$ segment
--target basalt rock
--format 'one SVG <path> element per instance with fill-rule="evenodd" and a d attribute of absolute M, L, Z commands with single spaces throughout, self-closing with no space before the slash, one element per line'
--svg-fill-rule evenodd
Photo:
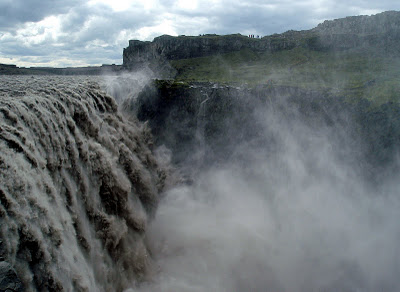
<path fill-rule="evenodd" d="M 356 16 L 327 21 L 310 30 L 296 31 L 291 30 L 284 33 L 261 37 L 250 38 L 241 34 L 223 35 L 210 34 L 198 36 L 180 36 L 176 37 L 167 35 L 157 37 L 152 41 L 129 40 L 129 46 L 123 50 L 123 68 L 134 69 L 146 66 L 151 66 L 155 69 L 162 69 L 166 73 L 167 61 L 208 56 L 218 54 L 223 54 L 248 49 L 258 52 L 272 52 L 292 49 L 299 46 L 314 50 L 341 50 L 379 46 L 389 52 L 398 52 L 398 47 L 400 36 L 400 12 L 390 11 L 371 16 Z"/>
<path fill-rule="evenodd" d="M 164 145 L 171 150 L 173 163 L 180 165 L 190 165 L 192 169 L 214 164 L 235 160 L 241 154 L 237 152 L 238 145 L 245 147 L 260 147 L 272 154 L 274 150 L 276 134 L 264 125 L 269 116 L 277 113 L 287 121 L 300 120 L 314 130 L 329 129 L 339 142 L 344 131 L 357 140 L 360 147 L 355 147 L 356 151 L 348 151 L 342 159 L 358 161 L 369 177 L 378 177 L 395 159 L 400 141 L 400 106 L 392 103 L 372 108 L 367 100 L 362 99 L 355 103 L 347 103 L 345 98 L 324 92 L 293 87 L 260 85 L 255 87 L 240 85 L 225 85 L 206 82 L 197 82 L 189 83 L 166 81 L 157 81 L 147 86 L 129 106 L 141 121 L 147 121 L 155 138 L 156 146 Z"/>
<path fill-rule="evenodd" d="M 2 261 L 0 263 L 0 291 L 12 292 L 20 292 L 24 291 L 24 287 L 21 281 L 18 277 L 13 267 L 8 262 Z"/>

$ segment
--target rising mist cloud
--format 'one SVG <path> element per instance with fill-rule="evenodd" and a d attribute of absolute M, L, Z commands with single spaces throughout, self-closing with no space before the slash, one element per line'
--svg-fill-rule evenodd
<path fill-rule="evenodd" d="M 400 201 L 392 180 L 382 180 L 381 184 L 372 186 L 362 173 L 360 158 L 357 154 L 362 152 L 362 145 L 352 130 L 353 125 L 336 123 L 332 126 L 319 120 L 308 120 L 289 104 L 282 103 L 281 111 L 277 104 L 256 111 L 254 123 L 247 124 L 250 132 L 255 123 L 264 125 L 257 138 L 268 137 L 266 144 L 247 141 L 237 144 L 235 153 L 225 163 L 211 164 L 194 177 L 194 184 L 179 186 L 169 191 L 160 205 L 155 219 L 150 228 L 148 241 L 152 247 L 151 252 L 159 267 L 155 277 L 141 286 L 141 291 L 283 291 L 291 292 L 316 291 L 397 291 L 400 286 L 397 275 L 400 261 L 399 252 L 400 234 L 398 227 Z"/>

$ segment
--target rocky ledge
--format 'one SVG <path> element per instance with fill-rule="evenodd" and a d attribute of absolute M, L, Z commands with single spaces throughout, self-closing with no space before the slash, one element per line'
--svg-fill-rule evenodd
<path fill-rule="evenodd" d="M 302 89 L 293 87 L 260 85 L 259 86 L 225 85 L 207 82 L 193 82 L 189 83 L 158 80 L 144 88 L 137 98 L 131 100 L 126 106 L 135 113 L 140 121 L 147 121 L 155 138 L 155 144 L 159 146 L 164 145 L 172 151 L 172 162 L 177 165 L 190 165 L 194 169 L 200 169 L 205 166 L 216 163 L 223 163 L 234 160 L 237 155 L 237 145 L 241 145 L 246 141 L 245 149 L 258 146 L 267 149 L 274 149 L 276 136 L 273 130 L 266 130 L 260 121 L 278 113 L 285 120 L 300 120 L 316 131 L 323 129 L 331 129 L 339 142 L 343 131 L 358 139 L 363 151 L 358 151 L 345 158 L 365 163 L 363 169 L 367 169 L 369 173 L 365 173 L 368 177 L 378 179 L 382 169 L 386 169 L 394 160 L 400 140 L 400 108 L 399 104 L 387 103 L 374 108 L 368 100 L 362 99 L 355 103 L 348 103 L 344 98 L 323 92 Z"/>
<path fill-rule="evenodd" d="M 136 68 L 148 63 L 165 65 L 165 61 L 201 57 L 217 54 L 222 54 L 237 51 L 244 49 L 249 49 L 260 52 L 271 52 L 290 49 L 301 46 L 314 50 L 327 50 L 331 49 L 338 50 L 378 46 L 390 52 L 399 52 L 400 26 L 400 12 L 390 11 L 370 16 L 356 16 L 327 21 L 310 30 L 296 31 L 291 30 L 281 34 L 276 34 L 259 38 L 250 38 L 241 34 L 223 35 L 210 34 L 198 36 L 175 36 L 164 35 L 156 38 L 152 41 L 129 40 L 129 46 L 123 50 L 123 67 L 130 69 Z"/>

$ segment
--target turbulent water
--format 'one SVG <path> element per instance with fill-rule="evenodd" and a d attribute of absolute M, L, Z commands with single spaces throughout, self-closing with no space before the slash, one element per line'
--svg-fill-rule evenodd
<path fill-rule="evenodd" d="M 0 237 L 1 260 L 12 266 L 27 291 L 121 291 L 149 275 L 151 269 L 151 261 L 144 240 L 144 234 L 149 218 L 153 215 L 157 205 L 159 193 L 163 187 L 165 172 L 158 164 L 150 150 L 151 142 L 148 129 L 122 116 L 114 99 L 104 93 L 94 81 L 83 77 L 1 77 L 0 84 L 0 216 L 1 220 Z"/>
<path fill-rule="evenodd" d="M 251 117 L 242 118 L 240 108 L 222 133 L 225 140 L 216 139 L 214 153 L 229 153 L 224 160 L 215 159 L 203 136 L 210 130 L 206 126 L 208 107 L 213 101 L 211 96 L 204 100 L 195 121 L 196 147 L 183 150 L 191 165 L 182 165 L 182 171 L 200 166 L 200 160 L 208 162 L 196 171 L 191 172 L 191 179 L 171 186 L 169 166 L 172 152 L 164 146 L 154 147 L 148 127 L 121 113 L 115 101 L 138 92 L 126 85 L 130 77 L 92 80 L 82 77 L 2 77 L 0 84 L 0 271 L 6 264 L 28 291 L 269 291 L 277 292 L 344 291 L 400 291 L 400 253 L 400 214 L 399 173 L 392 173 L 381 177 L 372 183 L 364 175 L 367 163 L 362 162 L 364 145 L 344 115 L 337 125 L 332 118 L 327 123 L 320 119 L 306 119 L 293 104 L 271 103 L 264 107 L 257 106 Z M 212 116 L 213 120 L 224 124 L 224 117 Z M 240 131 L 230 128 L 233 124 L 242 126 Z M 114 97 L 104 94 L 98 83 Z M 134 84 L 141 88 L 144 80 Z M 394 155 L 393 163 L 398 164 Z"/>

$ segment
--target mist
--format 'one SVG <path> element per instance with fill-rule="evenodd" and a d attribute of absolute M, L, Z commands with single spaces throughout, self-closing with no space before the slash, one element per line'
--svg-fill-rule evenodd
<path fill-rule="evenodd" d="M 151 80 L 152 75 L 140 74 L 111 76 L 103 82 L 97 77 L 61 77 L 25 76 L 3 78 L 0 87 L 1 148 L 0 157 L 0 268 L 8 272 L 1 286 L 19 291 L 166 291 L 271 291 L 275 292 L 322 291 L 399 291 L 400 250 L 399 209 L 399 165 L 396 141 L 399 136 L 398 105 L 385 103 L 376 112 L 363 102 L 353 106 L 340 99 L 293 88 L 260 86 L 256 88 L 219 85 L 208 82 L 188 84 Z"/>
<path fill-rule="evenodd" d="M 233 149 L 227 159 L 220 160 L 206 159 L 213 156 L 209 147 L 201 143 L 190 155 L 200 155 L 200 161 L 208 161 L 200 166 L 195 164 L 183 165 L 181 169 L 199 167 L 188 183 L 183 183 L 167 191 L 160 203 L 154 220 L 150 225 L 146 235 L 151 254 L 159 267 L 151 281 L 142 284 L 139 291 L 285 291 L 289 292 L 308 291 L 397 291 L 400 287 L 398 276 L 400 269 L 399 189 L 397 173 L 387 173 L 372 181 L 368 164 L 364 156 L 366 143 L 358 133 L 353 121 L 346 112 L 322 113 L 329 118 L 301 113 L 298 104 L 289 103 L 283 97 L 263 107 L 255 106 L 249 122 L 244 125 L 244 132 L 256 133 L 248 138 L 226 139 L 236 144 L 219 146 L 218 152 L 223 154 L 225 148 Z M 226 127 L 226 132 L 241 134 L 228 123 Z"/>
<path fill-rule="evenodd" d="M 137 96 L 150 81 L 155 77 L 154 72 L 147 68 L 143 68 L 131 73 L 125 72 L 119 74 L 106 74 L 102 75 L 99 81 L 104 91 L 115 99 L 119 106 L 122 106 L 126 100 L 133 99 Z"/>

